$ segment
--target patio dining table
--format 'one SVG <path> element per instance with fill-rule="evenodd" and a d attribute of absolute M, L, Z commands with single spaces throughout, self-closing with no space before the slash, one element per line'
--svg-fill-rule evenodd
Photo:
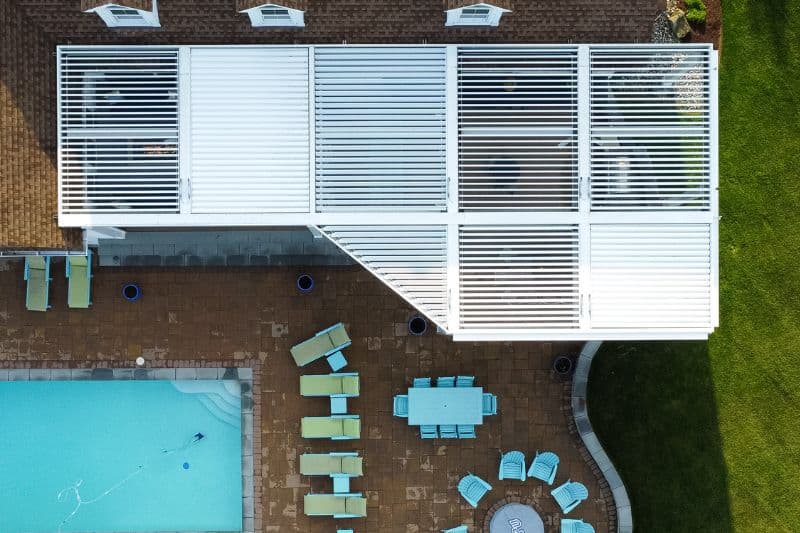
<path fill-rule="evenodd" d="M 459 425 L 475 425 L 482 424 L 483 419 L 482 404 L 483 389 L 479 387 L 435 387 L 425 388 L 413 387 L 408 389 L 408 425 L 440 425 L 444 424 Z"/>

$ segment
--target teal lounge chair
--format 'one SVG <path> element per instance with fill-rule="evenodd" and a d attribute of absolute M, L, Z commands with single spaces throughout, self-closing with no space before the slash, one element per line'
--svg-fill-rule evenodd
<path fill-rule="evenodd" d="M 83 256 L 68 256 L 66 260 L 66 275 L 68 282 L 68 307 L 73 308 L 88 308 L 91 304 L 91 254 L 90 252 Z"/>
<path fill-rule="evenodd" d="M 509 479 L 516 479 L 522 481 L 526 480 L 525 459 L 524 454 L 519 451 L 512 451 L 505 454 L 501 454 L 501 458 L 498 475 L 500 480 Z"/>
<path fill-rule="evenodd" d="M 473 508 L 477 507 L 480 500 L 492 487 L 484 480 L 472 474 L 469 474 L 461 479 L 458 484 L 458 491 L 462 496 Z"/>
<path fill-rule="evenodd" d="M 466 525 L 459 525 L 459 526 L 445 530 L 442 530 L 442 533 L 468 533 L 468 529 Z"/>
<path fill-rule="evenodd" d="M 446 377 L 441 377 L 437 378 L 437 384 L 436 382 L 437 387 L 454 387 L 455 385 L 455 379 L 457 378 L 450 376 Z"/>
<path fill-rule="evenodd" d="M 561 533 L 595 533 L 595 529 L 591 525 L 580 520 L 568 519 L 565 518 L 561 520 L 561 527 L 560 529 Z"/>
<path fill-rule="evenodd" d="M 539 479 L 545 482 L 549 485 L 552 485 L 555 478 L 558 467 L 560 461 L 558 456 L 552 452 L 546 452 L 540 453 L 537 451 L 536 455 L 527 473 L 528 477 Z"/>
<path fill-rule="evenodd" d="M 456 387 L 473 387 L 474 381 L 474 376 L 458 376 L 456 379 Z"/>
<path fill-rule="evenodd" d="M 441 438 L 458 438 L 457 428 L 456 425 L 439 425 L 439 433 Z"/>
<path fill-rule="evenodd" d="M 344 324 L 338 323 L 316 334 L 314 337 L 294 346 L 290 350 L 292 355 L 297 365 L 301 367 L 321 358 L 332 354 L 350 345 L 351 341 L 343 325 Z"/>
<path fill-rule="evenodd" d="M 438 429 L 436 425 L 420 425 L 420 435 L 422 439 L 434 439 L 438 438 Z"/>
<path fill-rule="evenodd" d="M 484 393 L 482 403 L 483 401 L 483 415 L 488 416 L 497 414 L 497 399 L 495 395 L 488 393 Z"/>
<path fill-rule="evenodd" d="M 476 438 L 475 427 L 474 425 L 458 425 L 457 428 L 458 437 L 461 439 L 471 439 Z"/>
<path fill-rule="evenodd" d="M 397 395 L 394 397 L 393 408 L 393 415 L 398 417 L 408 418 L 408 395 Z"/>
<path fill-rule="evenodd" d="M 424 377 L 422 378 L 414 378 L 413 381 L 413 387 L 418 388 L 429 388 L 431 385 L 431 378 L 429 377 Z"/>
<path fill-rule="evenodd" d="M 588 491 L 584 485 L 578 482 L 568 481 L 550 492 L 561 508 L 564 514 L 568 513 L 576 507 L 583 501 L 588 498 Z"/>
<path fill-rule="evenodd" d="M 25 257 L 24 278 L 27 282 L 26 291 L 26 306 L 28 310 L 45 312 L 49 307 L 49 295 L 50 269 L 50 257 L 40 256 Z"/>

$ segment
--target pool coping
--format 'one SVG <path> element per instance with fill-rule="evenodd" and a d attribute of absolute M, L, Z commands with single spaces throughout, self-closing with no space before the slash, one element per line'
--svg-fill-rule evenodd
<path fill-rule="evenodd" d="M 260 360 L 237 360 L 233 366 L 229 362 L 217 361 L 159 360 L 156 366 L 135 367 L 128 362 L 104 362 L 66 363 L 47 361 L 38 366 L 34 362 L 0 361 L 0 381 L 94 381 L 162 380 L 166 381 L 189 380 L 211 380 L 234 379 L 249 387 L 249 391 L 242 390 L 241 421 L 242 453 L 242 533 L 254 533 L 260 530 L 263 523 L 261 459 L 261 375 Z M 189 533 L 182 532 L 152 532 L 157 533 Z M 210 531 L 202 533 L 231 533 Z"/>

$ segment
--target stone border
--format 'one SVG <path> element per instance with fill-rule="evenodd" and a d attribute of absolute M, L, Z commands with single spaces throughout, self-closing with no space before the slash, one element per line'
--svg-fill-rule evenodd
<path fill-rule="evenodd" d="M 596 435 L 589 420 L 586 399 L 588 378 L 591 364 L 602 343 L 598 341 L 587 341 L 579 354 L 572 384 L 571 404 L 576 432 L 580 437 L 594 463 L 593 470 L 597 469 L 607 484 L 607 489 L 611 491 L 616 511 L 617 533 L 633 533 L 633 524 L 631 506 L 627 491 L 622 480 Z"/>
<path fill-rule="evenodd" d="M 261 416 L 261 400 L 260 396 L 261 374 L 259 361 L 242 361 L 244 366 L 223 366 L 221 362 L 173 361 L 157 361 L 160 367 L 132 368 L 128 362 L 85 362 L 72 365 L 66 363 L 46 361 L 37 366 L 34 362 L 19 363 L 12 361 L 0 362 L 0 381 L 67 381 L 116 380 L 238 380 L 242 386 L 241 406 L 242 472 L 242 533 L 253 533 L 261 529 L 263 512 L 261 498 L 262 490 L 260 440 Z M 254 454 L 254 449 L 258 449 L 260 453 Z"/>

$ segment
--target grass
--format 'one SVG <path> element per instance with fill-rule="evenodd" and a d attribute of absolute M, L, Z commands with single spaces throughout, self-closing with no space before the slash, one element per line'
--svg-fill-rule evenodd
<path fill-rule="evenodd" d="M 667 343 L 607 344 L 595 362 L 589 385 L 589 409 L 594 426 L 628 486 L 633 505 L 634 521 L 638 531 L 790 532 L 800 530 L 800 0 L 723 0 L 724 36 L 720 75 L 720 208 L 721 326 L 707 343 Z"/>

